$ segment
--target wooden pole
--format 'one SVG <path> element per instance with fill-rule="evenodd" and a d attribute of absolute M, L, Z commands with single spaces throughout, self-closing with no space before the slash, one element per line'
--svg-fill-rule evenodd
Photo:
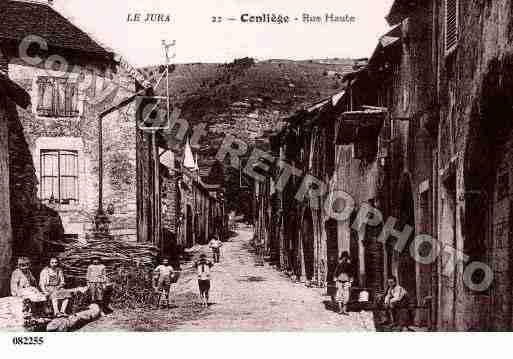
<path fill-rule="evenodd" d="M 12 250 L 12 234 L 10 204 L 9 159 L 8 136 L 7 116 L 4 105 L 8 102 L 4 98 L 0 98 L 0 297 L 9 295 L 9 280 L 11 272 Z"/>
<path fill-rule="evenodd" d="M 152 154 L 154 162 L 154 219 L 154 244 L 160 248 L 162 243 L 161 244 L 160 228 L 161 226 L 160 209 L 160 162 L 158 152 L 156 133 L 156 131 L 152 131 Z"/>
<path fill-rule="evenodd" d="M 103 212 L 103 118 L 99 115 L 98 128 L 98 139 L 99 143 L 98 152 L 99 150 L 98 157 L 98 164 L 99 168 L 98 177 L 99 188 L 98 207 L 98 212 Z"/>

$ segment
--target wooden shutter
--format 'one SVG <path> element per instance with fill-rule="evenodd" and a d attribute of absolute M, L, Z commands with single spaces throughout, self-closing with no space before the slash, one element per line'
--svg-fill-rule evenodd
<path fill-rule="evenodd" d="M 458 39 L 458 25 L 459 21 L 458 6 L 459 0 L 445 0 L 445 50 L 446 54 L 447 54 L 453 51 L 457 45 Z"/>
<path fill-rule="evenodd" d="M 39 96 L 38 100 L 37 111 L 39 116 L 53 116 L 54 88 L 53 83 L 51 79 L 47 77 L 39 77 L 37 82 L 39 89 Z"/>
<path fill-rule="evenodd" d="M 77 84 L 72 82 L 67 82 L 65 88 L 65 111 L 64 116 L 73 117 L 78 115 L 78 88 Z"/>

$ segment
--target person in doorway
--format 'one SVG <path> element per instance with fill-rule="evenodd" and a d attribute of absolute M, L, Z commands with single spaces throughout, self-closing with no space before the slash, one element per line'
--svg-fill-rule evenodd
<path fill-rule="evenodd" d="M 220 261 L 220 249 L 223 245 L 223 243 L 216 237 L 214 235 L 209 243 L 209 247 L 211 248 L 213 255 L 213 259 L 215 263 L 219 263 Z"/>
<path fill-rule="evenodd" d="M 30 299 L 33 302 L 42 302 L 46 301 L 46 297 L 37 289 L 37 284 L 36 280 L 31 271 L 31 262 L 29 258 L 25 257 L 19 257 L 17 263 L 17 268 L 13 272 L 11 276 L 11 280 L 10 287 L 12 296 L 22 297 Z"/>
<path fill-rule="evenodd" d="M 200 260 L 197 262 L 195 264 L 198 276 L 198 283 L 201 302 L 204 307 L 208 307 L 209 293 L 211 286 L 211 268 L 214 264 L 208 260 L 206 254 L 200 254 Z"/>
<path fill-rule="evenodd" d="M 58 258 L 54 257 L 50 259 L 49 266 L 45 267 L 40 274 L 40 288 L 42 292 L 51 302 L 54 315 L 60 317 L 66 316 L 66 311 L 69 300 L 71 297 L 70 293 L 64 289 L 65 283 L 64 275 L 62 270 L 59 266 Z M 60 309 L 59 308 L 59 302 L 62 302 Z"/>
<path fill-rule="evenodd" d="M 385 295 L 383 304 L 386 310 L 387 320 L 382 324 L 389 324 L 393 325 L 397 324 L 399 310 L 408 306 L 408 295 L 406 290 L 398 284 L 397 279 L 394 275 L 388 278 L 387 283 L 388 287 Z"/>
<path fill-rule="evenodd" d="M 107 299 L 105 295 L 108 283 L 108 279 L 105 265 L 101 264 L 98 258 L 96 256 L 88 267 L 86 278 L 91 302 L 99 305 L 101 309 L 103 314 L 109 313 L 111 311 L 106 300 Z"/>
<path fill-rule="evenodd" d="M 175 274 L 173 267 L 169 264 L 169 260 L 167 258 L 163 258 L 161 264 L 156 267 L 154 271 L 154 287 L 156 292 L 159 293 L 158 306 L 160 306 L 163 302 L 168 308 L 170 307 L 171 287 L 172 282 Z"/>
<path fill-rule="evenodd" d="M 336 284 L 336 291 L 335 300 L 337 304 L 337 307 L 339 314 L 348 315 L 347 308 L 347 303 L 349 302 L 350 294 L 350 290 L 352 283 L 354 279 L 354 271 L 353 266 L 350 259 L 349 253 L 345 250 L 341 255 L 338 263 L 334 273 L 333 280 Z"/>

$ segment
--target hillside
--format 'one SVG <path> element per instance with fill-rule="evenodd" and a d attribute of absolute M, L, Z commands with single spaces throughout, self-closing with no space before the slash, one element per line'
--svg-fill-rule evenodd
<path fill-rule="evenodd" d="M 199 123 L 207 124 L 208 135 L 203 137 L 199 149 L 199 165 L 202 176 L 208 175 L 218 149 L 226 134 L 232 134 L 252 145 L 256 143 L 265 147 L 268 133 L 283 126 L 283 120 L 295 112 L 343 90 L 342 76 L 354 70 L 361 65 L 361 61 L 346 59 L 325 59 L 297 61 L 276 59 L 256 62 L 248 57 L 225 64 L 180 64 L 173 66 L 173 71 L 170 76 L 170 95 L 173 105 L 181 109 L 181 117 L 187 120 L 193 126 Z M 149 77 L 154 77 L 163 67 L 149 67 L 141 70 Z M 160 95 L 165 95 L 165 81 L 162 81 L 156 92 Z M 176 145 L 173 134 L 167 135 L 169 145 Z M 228 169 L 225 176 L 230 177 Z"/>

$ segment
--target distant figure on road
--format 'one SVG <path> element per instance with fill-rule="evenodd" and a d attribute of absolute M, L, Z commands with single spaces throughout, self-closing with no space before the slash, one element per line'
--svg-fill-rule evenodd
<path fill-rule="evenodd" d="M 220 261 L 220 249 L 223 245 L 223 244 L 218 238 L 214 236 L 209 243 L 209 247 L 211 248 L 213 255 L 213 259 L 215 263 L 219 263 Z"/>
<path fill-rule="evenodd" d="M 397 277 L 391 276 L 387 281 L 388 287 L 384 301 L 384 305 L 387 310 L 387 320 L 384 324 L 389 324 L 393 325 L 397 324 L 398 318 L 398 313 L 401 308 L 405 308 L 408 306 L 409 302 L 407 291 L 397 283 Z"/>
<path fill-rule="evenodd" d="M 164 302 L 168 308 L 170 307 L 171 287 L 175 274 L 173 267 L 169 264 L 169 260 L 166 258 L 164 258 L 161 265 L 157 266 L 154 271 L 154 285 L 155 291 L 159 293 L 158 306 L 159 306 Z"/>
<path fill-rule="evenodd" d="M 54 257 L 50 259 L 49 266 L 45 267 L 40 274 L 40 286 L 41 290 L 48 298 L 51 302 L 53 310 L 55 316 L 60 317 L 66 316 L 66 311 L 69 300 L 72 297 L 68 291 L 64 290 L 65 282 L 63 271 L 59 266 L 58 258 Z M 57 305 L 62 301 L 61 308 Z"/>
<path fill-rule="evenodd" d="M 348 315 L 347 308 L 347 304 L 349 300 L 350 294 L 350 290 L 354 277 L 354 271 L 352 263 L 351 264 L 349 253 L 345 250 L 341 255 L 337 266 L 335 270 L 333 280 L 336 284 L 337 291 L 336 294 L 335 299 L 337 303 L 339 314 Z"/>
<path fill-rule="evenodd" d="M 195 264 L 198 276 L 198 283 L 201 301 L 203 306 L 206 307 L 208 306 L 209 295 L 209 291 L 211 286 L 211 268 L 214 264 L 208 260 L 206 254 L 200 254 L 200 260 L 197 262 Z"/>

